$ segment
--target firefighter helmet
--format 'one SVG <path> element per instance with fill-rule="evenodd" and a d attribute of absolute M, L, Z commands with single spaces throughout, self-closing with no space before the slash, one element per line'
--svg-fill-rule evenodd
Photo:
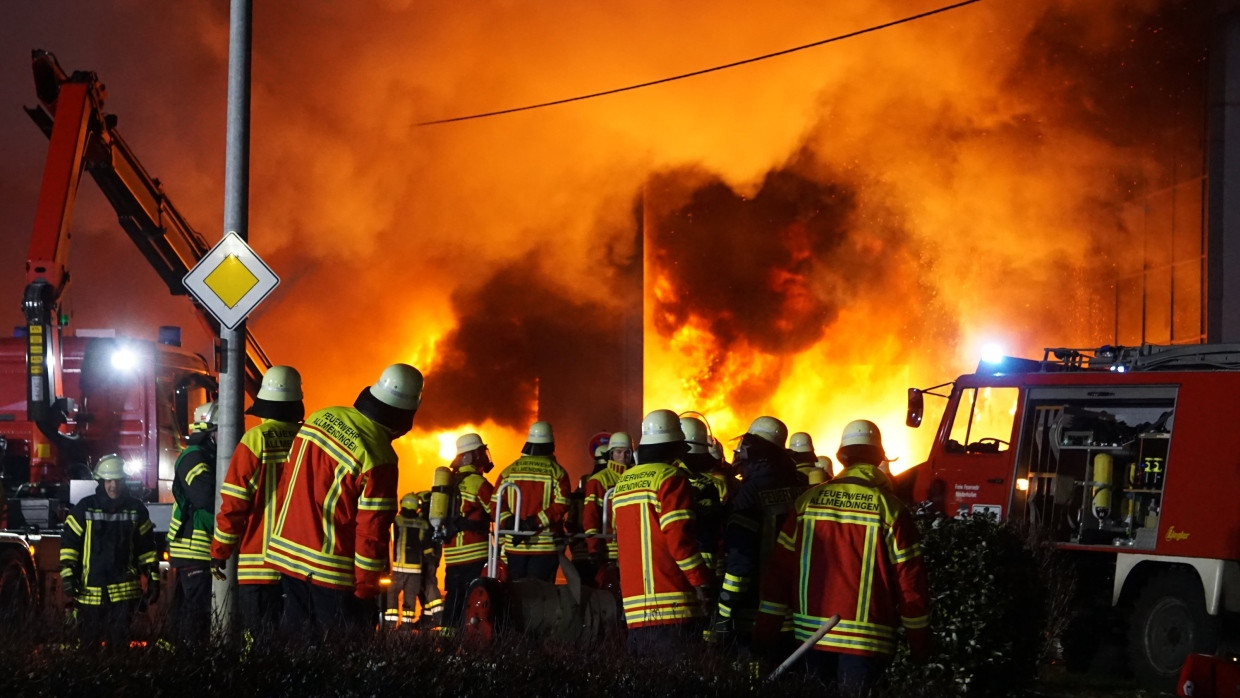
<path fill-rule="evenodd" d="M 216 427 L 217 407 L 217 403 L 213 402 L 208 402 L 200 405 L 194 410 L 192 422 L 190 428 L 191 432 L 207 431 Z"/>
<path fill-rule="evenodd" d="M 126 477 L 123 458 L 115 454 L 110 454 L 102 457 L 97 464 L 94 473 L 95 479 L 102 480 L 124 480 Z"/>
<path fill-rule="evenodd" d="M 777 418 L 769 416 L 759 416 L 750 426 L 747 433 L 760 437 L 780 448 L 784 447 L 788 434 L 787 426 Z"/>
<path fill-rule="evenodd" d="M 624 432 L 614 432 L 610 438 L 606 448 L 608 452 L 615 449 L 622 448 L 632 449 L 632 441 L 630 436 Z"/>
<path fill-rule="evenodd" d="M 680 425 L 679 416 L 671 410 L 661 409 L 650 412 L 642 422 L 640 445 L 645 446 L 655 444 L 683 442 L 685 437 Z"/>
<path fill-rule="evenodd" d="M 817 456 L 817 467 L 830 474 L 833 470 L 833 463 L 831 458 L 825 455 Z"/>
<path fill-rule="evenodd" d="M 690 447 L 689 454 L 700 454 L 709 452 L 710 440 L 705 422 L 697 417 L 686 416 L 680 418 L 680 425 L 686 442 Z"/>
<path fill-rule="evenodd" d="M 528 443 L 535 444 L 547 444 L 554 443 L 554 438 L 552 426 L 549 422 L 543 421 L 537 421 L 530 426 L 527 439 Z"/>
<path fill-rule="evenodd" d="M 791 435 L 789 443 L 789 449 L 794 452 L 801 453 L 813 453 L 814 449 L 812 439 L 808 433 L 802 432 L 798 432 Z"/>
<path fill-rule="evenodd" d="M 379 401 L 393 408 L 410 412 L 416 411 L 421 402 L 424 380 L 422 373 L 414 367 L 407 364 L 397 363 L 385 368 L 378 380 L 370 389 L 371 394 Z"/>
<path fill-rule="evenodd" d="M 456 455 L 461 455 L 467 452 L 472 451 L 485 446 L 480 436 L 476 433 L 467 433 L 457 438 L 456 443 Z"/>
<path fill-rule="evenodd" d="M 854 420 L 845 427 L 842 433 L 840 446 L 842 448 L 855 445 L 871 446 L 883 451 L 880 430 L 876 424 L 868 420 Z"/>
<path fill-rule="evenodd" d="M 400 509 L 414 511 L 418 509 L 420 503 L 420 499 L 417 493 L 410 492 L 402 496 L 400 503 Z"/>
<path fill-rule="evenodd" d="M 269 368 L 263 376 L 260 388 L 257 394 L 257 399 L 275 402 L 296 402 L 304 399 L 301 384 L 301 378 L 297 370 L 293 367 L 276 365 Z"/>

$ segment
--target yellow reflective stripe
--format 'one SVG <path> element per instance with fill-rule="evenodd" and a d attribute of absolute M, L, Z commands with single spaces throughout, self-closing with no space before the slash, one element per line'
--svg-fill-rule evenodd
<path fill-rule="evenodd" d="M 930 617 L 928 614 L 920 617 L 911 618 L 902 616 L 901 619 L 903 627 L 910 629 L 917 629 L 929 627 Z"/>
<path fill-rule="evenodd" d="M 185 481 L 187 485 L 192 483 L 198 476 L 206 474 L 208 470 L 208 465 L 205 463 L 199 463 L 191 468 L 185 475 Z"/>
<path fill-rule="evenodd" d="M 272 546 L 266 553 L 266 557 L 279 567 L 302 574 L 309 578 L 332 582 L 345 586 L 353 586 L 354 579 L 352 574 L 347 574 L 313 564 L 303 558 L 297 558 L 283 554 Z"/>
<path fill-rule="evenodd" d="M 348 469 L 351 474 L 355 475 L 359 473 L 361 469 L 360 464 L 349 451 L 343 449 L 323 431 L 311 424 L 303 425 L 299 434 L 303 439 L 318 446 L 340 465 Z"/>
<path fill-rule="evenodd" d="M 879 529 L 875 527 L 867 527 L 863 551 L 861 572 L 859 578 L 859 590 L 858 603 L 856 615 L 857 619 L 869 618 L 871 596 L 873 589 L 873 579 L 875 574 L 877 551 Z"/>
<path fill-rule="evenodd" d="M 876 527 L 882 525 L 882 518 L 876 513 L 870 513 L 854 511 L 844 511 L 832 509 L 820 509 L 814 508 L 805 510 L 801 517 L 813 520 L 850 524 L 857 524 Z"/>
<path fill-rule="evenodd" d="M 141 565 L 150 565 L 155 563 L 156 559 L 156 555 L 155 551 L 151 551 L 144 553 L 138 557 L 138 563 Z"/>
<path fill-rule="evenodd" d="M 351 570 L 353 566 L 353 561 L 343 556 L 325 554 L 292 541 L 279 537 L 273 537 L 268 550 L 282 550 L 289 555 L 304 557 L 307 561 L 334 569 L 345 570 Z"/>
<path fill-rule="evenodd" d="M 247 489 L 231 483 L 224 483 L 221 487 L 221 494 L 230 496 L 245 501 L 249 501 L 251 494 Z"/>
<path fill-rule="evenodd" d="M 655 493 L 649 490 L 639 490 L 631 492 L 625 493 L 618 496 L 614 496 L 611 502 L 613 508 L 618 509 L 626 506 L 646 504 L 647 505 L 657 505 L 658 501 Z"/>
<path fill-rule="evenodd" d="M 154 529 L 154 525 L 149 519 L 138 525 L 137 530 L 137 535 L 144 535 Z"/>
<path fill-rule="evenodd" d="M 387 511 L 397 511 L 397 500 L 394 498 L 369 498 L 363 497 L 358 500 L 358 506 L 359 510 Z"/>
<path fill-rule="evenodd" d="M 741 593 L 747 590 L 750 586 L 751 581 L 747 578 L 742 577 L 729 573 L 724 576 L 723 590 L 737 593 Z"/>
<path fill-rule="evenodd" d="M 81 525 L 73 515 L 66 518 L 66 524 L 79 538 L 83 533 L 83 529 Z"/>
<path fill-rule="evenodd" d="M 354 559 L 355 566 L 364 570 L 381 572 L 385 570 L 387 566 L 387 560 L 381 560 L 365 556 L 355 552 Z"/>
<path fill-rule="evenodd" d="M 59 573 L 62 578 L 67 578 L 71 577 L 75 574 L 72 569 L 66 567 L 60 569 Z"/>
<path fill-rule="evenodd" d="M 685 520 L 692 520 L 693 516 L 691 512 L 687 510 L 675 510 L 664 513 L 659 519 L 660 529 L 666 529 L 673 522 Z"/>
<path fill-rule="evenodd" d="M 70 548 L 61 548 L 59 556 L 59 560 L 62 562 L 76 562 L 80 560 L 80 554 L 77 550 Z"/>
<path fill-rule="evenodd" d="M 790 607 L 786 604 L 782 604 L 764 600 L 762 600 L 759 607 L 759 612 L 780 616 L 785 616 Z"/>
<path fill-rule="evenodd" d="M 240 535 L 228 533 L 218 529 L 214 533 L 214 540 L 226 545 L 235 545 L 240 539 Z"/>
<path fill-rule="evenodd" d="M 683 560 L 676 560 L 678 567 L 683 571 L 687 571 L 705 563 L 700 553 L 695 553 L 691 556 Z"/>

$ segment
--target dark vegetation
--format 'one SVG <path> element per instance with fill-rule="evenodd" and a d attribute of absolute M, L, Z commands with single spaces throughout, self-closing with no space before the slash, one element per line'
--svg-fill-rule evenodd
<path fill-rule="evenodd" d="M 254 646 L 222 645 L 192 651 L 157 642 L 115 650 L 82 648 L 58 631 L 43 630 L 42 635 L 10 633 L 0 656 L 0 696 L 224 696 L 233 697 L 292 695 L 315 696 L 587 696 L 830 696 L 824 688 L 795 669 L 765 687 L 759 678 L 769 670 L 704 650 L 680 659 L 630 660 L 617 638 L 589 647 L 554 645 L 511 636 L 491 647 L 466 647 L 453 638 L 392 632 L 369 638 L 316 639 Z M 1037 682 L 1037 675 L 1056 654 L 1056 639 L 1069 622 L 1072 588 L 1070 569 L 1051 550 L 1015 527 L 981 518 L 921 520 L 934 604 L 935 654 L 929 665 L 911 665 L 903 649 L 889 672 L 885 696 L 1112 696 L 1101 687 L 1079 694 L 1061 679 Z"/>

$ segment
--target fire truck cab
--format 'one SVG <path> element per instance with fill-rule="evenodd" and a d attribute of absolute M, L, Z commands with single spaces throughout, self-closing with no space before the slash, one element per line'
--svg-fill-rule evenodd
<path fill-rule="evenodd" d="M 1225 613 L 1240 611 L 1240 357 L 1240 345 L 1145 346 L 1092 349 L 1047 349 L 1041 361 L 1009 358 L 980 364 L 977 372 L 928 390 L 909 389 L 908 426 L 919 426 L 924 410 L 924 393 L 947 397 L 947 404 L 928 459 L 913 471 L 913 499 L 948 515 L 988 514 L 1034 526 L 1079 563 L 1078 590 L 1113 609 L 1127 624 L 1128 657 L 1133 672 L 1148 684 L 1169 685 L 1190 653 L 1216 650 Z"/>

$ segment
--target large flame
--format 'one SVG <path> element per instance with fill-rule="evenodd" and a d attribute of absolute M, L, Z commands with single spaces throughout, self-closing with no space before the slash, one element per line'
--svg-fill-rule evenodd
<path fill-rule="evenodd" d="M 454 435 L 477 429 L 501 466 L 515 458 L 531 420 L 553 419 L 563 460 L 575 477 L 588 468 L 587 436 L 601 430 L 637 430 L 642 407 L 701 411 L 725 442 L 767 413 L 814 437 L 820 453 L 833 454 L 842 425 L 857 416 L 876 420 L 900 465 L 919 461 L 931 429 L 910 433 L 901 425 L 907 386 L 937 384 L 971 368 L 982 342 L 998 339 L 1025 355 L 1045 346 L 1110 342 L 1114 317 L 1098 317 L 1091 302 L 1132 262 L 1145 195 L 1200 175 L 1201 87 L 1210 4 L 1147 0 L 983 2 L 928 19 L 788 56 L 625 94 L 499 117 L 421 129 L 418 122 L 592 92 L 760 55 L 931 9 L 939 3 L 884 0 L 753 2 L 499 3 L 311 3 L 277 0 L 255 4 L 250 241 L 283 280 L 250 321 L 272 359 L 302 369 L 309 407 L 348 403 L 392 361 L 411 361 L 427 373 L 426 394 L 413 433 L 398 442 L 404 491 L 424 488 Z M 35 46 L 55 50 L 66 68 L 95 70 L 106 79 L 122 132 L 188 217 L 212 240 L 220 232 L 228 17 L 220 3 L 134 4 L 112 0 L 58 13 L 42 2 L 12 7 L 0 32 L 1 132 L 13 156 L 0 173 L 6 213 L 4 287 L 16 324 L 22 262 L 45 142 L 15 105 L 33 102 L 26 52 Z M 87 193 L 77 214 L 74 323 L 152 336 L 158 324 L 192 325 L 181 306 L 168 302 L 95 195 Z M 627 362 L 634 346 L 643 346 L 640 381 Z M 629 389 L 645 392 L 638 405 L 622 402 Z"/>

